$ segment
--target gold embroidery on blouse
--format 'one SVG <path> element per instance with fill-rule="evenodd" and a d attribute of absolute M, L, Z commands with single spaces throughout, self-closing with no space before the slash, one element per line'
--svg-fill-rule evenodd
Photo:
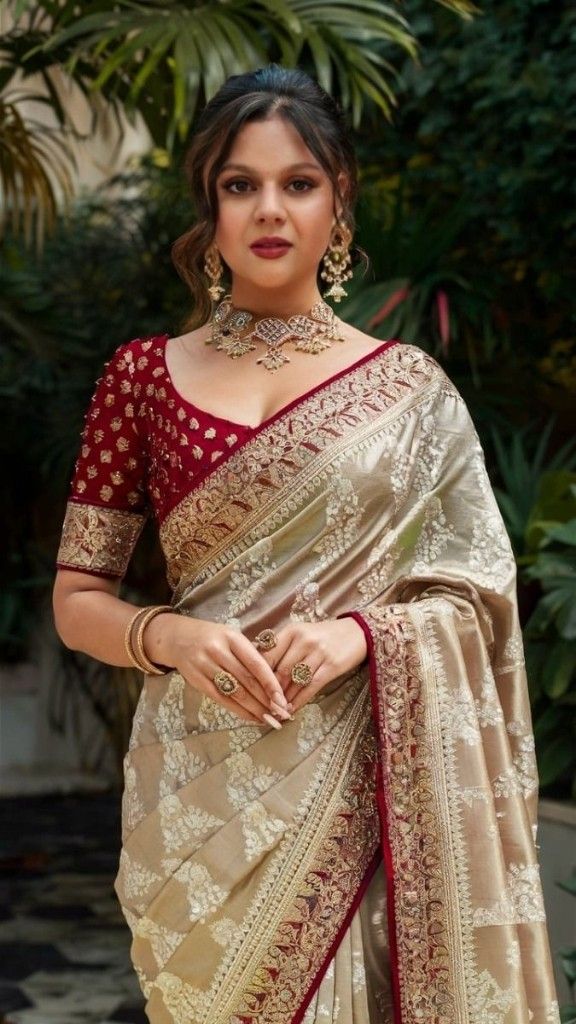
<path fill-rule="evenodd" d="M 57 560 L 60 566 L 72 569 L 90 569 L 117 576 L 124 576 L 133 550 L 144 523 L 145 516 L 139 513 L 109 509 L 77 502 L 68 502 Z"/>

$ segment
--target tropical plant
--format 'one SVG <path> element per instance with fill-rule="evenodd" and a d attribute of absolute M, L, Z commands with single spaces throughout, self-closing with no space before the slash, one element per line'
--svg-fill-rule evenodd
<path fill-rule="evenodd" d="M 0 189 L 4 202 L 0 215 L 0 236 L 8 220 L 12 233 L 19 233 L 22 228 L 25 243 L 30 245 L 34 236 L 40 249 L 46 232 L 54 229 L 59 207 L 63 200 L 69 199 L 73 191 L 71 171 L 74 166 L 74 158 L 60 132 L 50 128 L 34 119 L 25 117 L 20 108 L 24 99 L 28 102 L 36 97 L 16 92 L 0 96 Z"/>
<path fill-rule="evenodd" d="M 542 509 L 540 496 L 543 489 L 543 480 L 551 486 L 551 478 L 548 474 L 555 473 L 562 490 L 565 486 L 562 478 L 557 475 L 563 470 L 568 471 L 576 469 L 576 439 L 570 438 L 554 452 L 549 451 L 554 420 L 550 419 L 537 433 L 531 428 L 509 430 L 507 440 L 493 427 L 490 432 L 500 484 L 495 484 L 494 489 L 516 556 L 521 556 L 534 549 L 535 524 Z M 553 508 L 557 509 L 558 496 L 555 489 L 552 493 Z"/>
<path fill-rule="evenodd" d="M 571 781 L 572 797 L 576 797 L 576 474 L 565 470 L 542 474 L 537 500 L 531 512 L 525 534 L 526 551 L 518 560 L 522 577 L 526 582 L 535 581 L 539 584 L 539 596 L 524 628 L 524 637 L 541 788 Z"/>
<path fill-rule="evenodd" d="M 406 194 L 406 179 L 399 175 L 390 180 L 377 177 L 377 168 L 369 167 L 362 170 L 362 191 L 357 213 L 358 239 L 370 256 L 372 283 L 357 275 L 347 300 L 342 306 L 342 315 L 376 337 L 387 338 L 393 337 L 422 346 L 441 359 L 461 353 L 475 386 L 480 383 L 476 360 L 479 346 L 489 358 L 495 349 L 506 350 L 506 334 L 496 325 L 491 304 L 490 281 L 469 276 L 457 260 L 458 239 L 465 228 L 468 212 L 463 202 L 455 202 L 449 211 L 442 211 L 431 196 L 422 204 Z"/>
<path fill-rule="evenodd" d="M 312 4 L 307 0 L 231 0 L 218 4 L 164 0 L 94 0 L 83 5 L 81 15 L 76 0 L 3 0 L 1 10 L 14 21 L 11 29 L 4 33 L 0 46 L 0 91 L 6 90 L 15 77 L 35 76 L 40 91 L 33 98 L 51 106 L 61 133 L 60 146 L 76 135 L 62 91 L 63 76 L 71 79 L 91 103 L 95 128 L 98 121 L 98 97 L 113 111 L 121 128 L 120 112 L 141 116 L 155 144 L 169 149 L 184 144 L 200 102 L 208 100 L 229 76 L 253 69 L 274 60 L 290 68 L 298 64 L 309 67 L 328 91 L 334 91 L 357 127 L 367 100 L 389 120 L 396 101 L 392 82 L 396 73 L 392 59 L 379 51 L 385 45 L 415 58 L 419 50 L 412 29 L 399 4 L 373 0 L 341 0 L 334 4 Z M 60 182 L 65 172 L 62 160 L 46 152 L 30 178 L 19 179 L 25 161 L 9 146 L 0 165 L 0 185 L 10 205 L 15 226 L 24 215 L 29 223 L 34 209 L 28 195 L 36 181 L 36 199 L 40 225 L 49 224 L 54 202 L 53 175 Z M 24 152 L 31 154 L 39 149 L 38 133 L 11 105 L 6 108 L 24 141 Z M 467 19 L 475 8 L 469 0 L 435 0 Z"/>
<path fill-rule="evenodd" d="M 420 62 L 404 61 L 395 87 L 399 102 L 393 126 L 374 133 L 368 120 L 359 127 L 358 147 L 364 168 L 376 167 L 381 182 L 402 177 L 408 215 L 413 216 L 434 199 L 436 224 L 450 215 L 455 203 L 462 203 L 467 216 L 451 254 L 451 268 L 467 280 L 478 281 L 486 295 L 497 333 L 510 339 L 509 351 L 496 350 L 501 378 L 508 376 L 508 394 L 525 393 L 534 408 L 543 401 L 568 422 L 576 391 L 568 363 L 575 344 L 576 247 L 576 177 L 573 172 L 576 99 L 576 53 L 573 42 L 576 25 L 575 5 L 554 0 L 483 0 L 481 16 L 460 24 L 440 9 L 417 0 L 406 0 L 405 12 L 420 43 Z M 559 341 L 566 347 L 558 365 L 567 371 L 549 378 L 550 368 L 536 366 Z M 481 354 L 482 333 L 472 332 L 468 343 Z M 544 373 L 551 386 L 540 387 Z"/>

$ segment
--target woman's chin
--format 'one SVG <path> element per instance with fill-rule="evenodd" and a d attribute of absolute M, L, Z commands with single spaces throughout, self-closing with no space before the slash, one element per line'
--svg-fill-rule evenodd
<path fill-rule="evenodd" d="M 286 274 L 280 275 L 269 274 L 265 275 L 260 275 L 249 278 L 244 277 L 233 282 L 232 290 L 237 295 L 241 293 L 248 294 L 254 291 L 259 293 L 266 292 L 272 293 L 282 291 L 298 288 L 301 284 L 300 280 Z"/>

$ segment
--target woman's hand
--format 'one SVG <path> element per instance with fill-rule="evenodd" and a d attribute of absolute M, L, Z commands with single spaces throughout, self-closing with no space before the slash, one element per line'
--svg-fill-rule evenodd
<path fill-rule="evenodd" d="M 360 665 L 367 657 L 367 645 L 363 630 L 353 618 L 347 618 L 311 623 L 292 623 L 275 632 L 277 640 L 276 646 L 262 654 L 274 672 L 288 701 L 296 711 L 313 698 L 321 689 L 338 676 Z M 311 681 L 304 686 L 294 683 L 291 678 L 292 668 L 299 662 L 305 663 L 312 672 Z"/>
<path fill-rule="evenodd" d="M 283 720 L 290 717 L 283 691 L 274 673 L 261 654 L 243 634 L 226 625 L 192 618 L 174 613 L 164 613 L 156 616 L 146 628 L 144 635 L 145 652 L 153 662 L 175 668 L 191 686 L 247 721 L 272 724 L 270 713 Z M 216 670 L 224 670 L 234 676 L 241 685 L 231 697 L 221 694 L 213 681 Z"/>

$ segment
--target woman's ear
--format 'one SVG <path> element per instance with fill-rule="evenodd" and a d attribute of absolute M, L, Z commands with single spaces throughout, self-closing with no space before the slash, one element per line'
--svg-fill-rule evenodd
<path fill-rule="evenodd" d="M 343 171 L 340 171 L 337 178 L 338 188 L 342 196 L 346 199 L 349 189 L 349 177 L 347 173 Z M 337 192 L 335 192 L 335 214 L 339 222 L 340 221 L 343 213 L 343 208 L 341 200 L 340 200 Z"/>

